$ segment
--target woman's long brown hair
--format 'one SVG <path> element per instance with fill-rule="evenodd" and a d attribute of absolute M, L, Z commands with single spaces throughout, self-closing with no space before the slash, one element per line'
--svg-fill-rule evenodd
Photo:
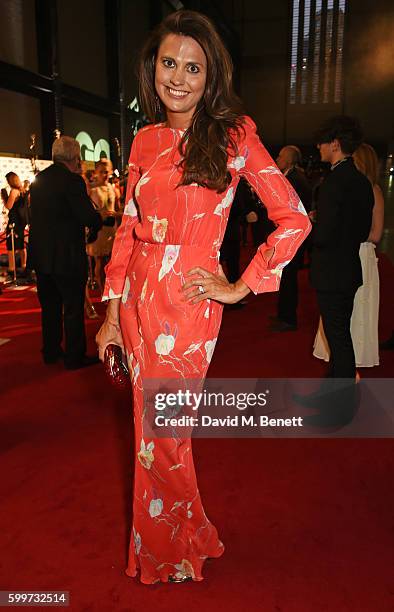
<path fill-rule="evenodd" d="M 356 150 L 353 154 L 353 158 L 357 169 L 367 176 L 373 186 L 377 184 L 379 180 L 379 163 L 377 155 L 375 151 L 372 146 L 366 143 L 362 143 Z"/>
<path fill-rule="evenodd" d="M 174 34 L 191 37 L 198 42 L 204 51 L 207 61 L 207 75 L 205 92 L 196 109 L 190 126 L 183 135 L 179 146 L 182 159 L 183 176 L 180 185 L 187 185 L 194 182 L 220 192 L 224 191 L 232 180 L 227 168 L 228 152 L 236 156 L 238 135 L 243 122 L 241 103 L 233 90 L 232 81 L 233 66 L 230 56 L 212 23 L 206 16 L 194 11 L 180 10 L 166 17 L 150 35 L 142 50 L 139 67 L 139 75 L 140 101 L 147 116 L 153 122 L 162 121 L 165 115 L 156 95 L 154 84 L 156 58 L 160 44 L 167 35 Z"/>

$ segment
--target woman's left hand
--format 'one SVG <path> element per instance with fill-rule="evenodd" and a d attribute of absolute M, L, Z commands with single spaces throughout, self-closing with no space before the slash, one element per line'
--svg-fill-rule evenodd
<path fill-rule="evenodd" d="M 185 276 L 189 277 L 198 275 L 198 277 L 187 281 L 180 290 L 184 292 L 184 300 L 194 304 L 206 299 L 212 299 L 227 304 L 234 304 L 246 296 L 250 291 L 249 287 L 240 279 L 234 283 L 229 283 L 225 275 L 221 266 L 219 266 L 219 274 L 214 274 L 203 268 L 199 267 L 192 268 Z"/>

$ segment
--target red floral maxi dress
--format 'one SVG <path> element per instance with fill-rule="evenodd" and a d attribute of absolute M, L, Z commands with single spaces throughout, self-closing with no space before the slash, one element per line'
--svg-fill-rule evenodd
<path fill-rule="evenodd" d="M 219 263 L 219 252 L 237 185 L 241 176 L 246 178 L 267 208 L 270 217 L 278 226 L 260 248 L 241 278 L 255 294 L 279 289 L 282 268 L 290 261 L 310 230 L 310 224 L 300 199 L 260 142 L 253 121 L 245 116 L 245 135 L 241 129 L 237 157 L 229 157 L 228 168 L 233 179 L 224 193 L 220 193 L 195 184 L 177 187 L 181 177 L 179 143 L 184 131 L 158 124 L 147 126 L 138 132 L 132 144 L 124 216 L 115 238 L 111 260 L 106 269 L 106 285 L 102 299 L 121 298 L 120 321 L 133 389 L 136 455 L 134 480 L 133 523 L 126 574 L 135 577 L 139 569 L 142 583 L 167 582 L 170 575 L 177 577 L 189 576 L 196 581 L 202 580 L 202 567 L 206 557 L 219 557 L 224 549 L 216 529 L 205 515 L 197 485 L 190 439 L 163 438 L 145 439 L 143 428 L 143 379 L 204 379 L 210 363 L 220 327 L 223 305 L 208 299 L 193 305 L 183 301 L 180 289 L 190 268 L 197 265 L 217 274 Z M 262 254 L 272 246 L 275 252 L 267 264 Z"/>

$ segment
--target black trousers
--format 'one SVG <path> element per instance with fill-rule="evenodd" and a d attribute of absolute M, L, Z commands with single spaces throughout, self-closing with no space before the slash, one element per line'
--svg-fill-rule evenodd
<path fill-rule="evenodd" d="M 52 359 L 60 354 L 64 326 L 65 343 L 64 360 L 67 365 L 77 364 L 82 360 L 86 352 L 86 340 L 84 318 L 84 307 L 86 279 L 85 275 L 78 277 L 70 277 L 61 275 L 37 273 L 37 291 L 42 311 L 42 322 L 43 354 L 44 358 Z"/>
<path fill-rule="evenodd" d="M 331 353 L 330 358 L 328 376 L 334 378 L 355 379 L 356 373 L 355 357 L 350 330 L 350 323 L 356 289 L 343 292 L 317 291 L 317 296 L 324 330 Z"/>
<path fill-rule="evenodd" d="M 296 254 L 287 266 L 283 269 L 280 286 L 277 311 L 277 315 L 280 320 L 292 325 L 297 325 L 298 290 L 298 274 L 304 255 L 305 249 L 304 245 L 301 245 Z"/>

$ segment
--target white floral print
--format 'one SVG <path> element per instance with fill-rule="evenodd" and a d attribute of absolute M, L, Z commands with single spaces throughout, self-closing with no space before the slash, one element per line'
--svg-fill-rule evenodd
<path fill-rule="evenodd" d="M 158 498 L 159 499 L 152 499 L 149 506 L 149 513 L 152 518 L 158 516 L 162 513 L 163 507 L 163 503 L 162 499 Z"/>
<path fill-rule="evenodd" d="M 125 280 L 125 282 L 121 300 L 124 305 L 127 301 L 129 295 L 130 287 L 130 280 L 128 276 L 127 276 Z"/>
<path fill-rule="evenodd" d="M 147 220 L 153 223 L 152 230 L 152 236 L 155 242 L 161 243 L 164 241 L 168 226 L 168 220 L 164 218 L 159 220 L 156 216 L 147 216 Z"/>
<path fill-rule="evenodd" d="M 149 177 L 145 175 L 143 175 L 136 185 L 135 192 L 136 197 L 138 198 L 140 194 L 140 190 L 142 186 L 150 181 L 151 177 Z"/>
<path fill-rule="evenodd" d="M 175 339 L 173 335 L 169 334 L 167 335 L 162 333 L 155 339 L 155 346 L 157 354 L 162 355 L 169 355 L 173 349 L 175 344 Z"/>
<path fill-rule="evenodd" d="M 175 564 L 175 568 L 179 571 L 175 574 L 176 579 L 181 579 L 184 577 L 190 577 L 194 578 L 195 577 L 195 573 L 192 565 L 191 562 L 183 558 L 180 564 Z"/>
<path fill-rule="evenodd" d="M 138 215 L 136 206 L 134 201 L 133 198 L 130 198 L 125 207 L 124 211 L 124 215 L 133 217 L 137 217 Z"/>
<path fill-rule="evenodd" d="M 214 340 L 209 340 L 205 342 L 206 358 L 209 364 L 211 360 L 217 340 L 217 338 L 212 339 Z"/>
<path fill-rule="evenodd" d="M 307 213 L 303 204 L 301 200 L 299 200 L 297 208 L 297 211 L 301 213 L 302 214 L 307 216 L 308 213 Z"/>
<path fill-rule="evenodd" d="M 202 341 L 199 342 L 190 344 L 188 348 L 185 350 L 183 354 L 186 355 L 193 353 L 199 349 L 202 344 Z"/>
<path fill-rule="evenodd" d="M 148 283 L 148 279 L 146 278 L 143 285 L 140 298 L 142 303 L 144 302 L 146 294 Z"/>
<path fill-rule="evenodd" d="M 265 168 L 261 169 L 259 172 L 259 174 L 279 175 L 282 176 L 282 172 L 280 171 L 278 167 L 270 165 Z"/>
<path fill-rule="evenodd" d="M 284 229 L 283 232 L 277 234 L 276 237 L 277 240 L 280 240 L 288 238 L 291 236 L 293 236 L 301 231 L 300 229 Z"/>
<path fill-rule="evenodd" d="M 228 167 L 233 168 L 237 171 L 238 171 L 245 166 L 246 162 L 246 158 L 242 156 L 236 156 L 228 165 Z"/>
<path fill-rule="evenodd" d="M 233 195 L 234 191 L 233 187 L 230 187 L 227 192 L 225 196 L 222 200 L 216 207 L 214 211 L 214 214 L 221 216 L 223 212 L 224 209 L 228 208 L 231 204 L 233 200 Z"/>
<path fill-rule="evenodd" d="M 149 470 L 151 469 L 151 466 L 154 460 L 154 456 L 153 452 L 154 446 L 154 441 L 149 442 L 146 447 L 143 437 L 141 441 L 140 451 L 138 452 L 137 456 L 141 464 L 144 467 Z"/>
<path fill-rule="evenodd" d="M 159 281 L 172 269 L 179 255 L 180 247 L 179 245 L 167 245 L 166 247 L 158 277 Z"/>
<path fill-rule="evenodd" d="M 134 542 L 135 546 L 135 551 L 137 555 L 140 553 L 142 543 L 140 534 L 136 532 L 135 528 L 133 527 Z"/>
<path fill-rule="evenodd" d="M 270 273 L 279 277 L 281 277 L 283 270 L 284 267 L 289 264 L 291 260 L 286 260 L 288 261 L 282 262 L 272 269 L 270 269 Z"/>

